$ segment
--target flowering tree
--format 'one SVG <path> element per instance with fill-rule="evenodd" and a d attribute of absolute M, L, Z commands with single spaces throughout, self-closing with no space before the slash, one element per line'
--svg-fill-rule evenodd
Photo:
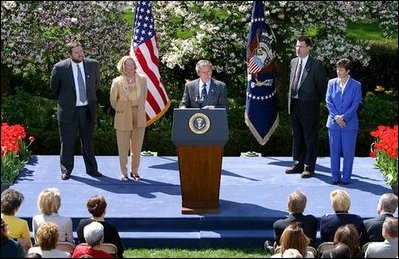
<path fill-rule="evenodd" d="M 235 74 L 238 68 L 245 68 L 245 45 L 248 32 L 252 5 L 252 1 L 207 1 L 203 2 L 195 1 L 159 1 L 154 3 L 154 9 L 156 13 L 156 27 L 159 33 L 162 57 L 162 62 L 170 68 L 177 66 L 184 68 L 190 60 L 201 57 L 210 58 L 216 61 L 216 69 L 231 74 Z M 276 40 L 274 49 L 279 59 L 291 58 L 294 50 L 293 46 L 297 37 L 313 28 L 317 30 L 315 47 L 313 51 L 314 55 L 323 61 L 333 64 L 340 58 L 344 56 L 351 56 L 355 60 L 360 60 L 366 67 L 370 58 L 366 55 L 367 46 L 366 42 L 357 42 L 346 37 L 346 28 L 348 21 L 355 21 L 366 18 L 376 18 L 380 23 L 381 28 L 387 38 L 397 31 L 398 3 L 394 1 L 365 1 L 361 2 L 343 1 L 265 1 L 265 8 L 266 20 L 272 28 Z"/>
<path fill-rule="evenodd" d="M 87 54 L 100 61 L 103 78 L 108 79 L 116 74 L 115 64 L 119 57 L 129 51 L 131 27 L 123 18 L 123 11 L 127 6 L 134 7 L 136 1 L 81 1 L 6 1 L 1 3 L 1 38 L 2 64 L 12 68 L 15 73 L 26 71 L 41 71 L 48 74 L 53 64 L 66 57 L 64 45 L 68 40 L 75 39 L 81 41 Z M 218 72 L 223 72 L 233 80 L 241 80 L 245 75 L 245 47 L 251 13 L 252 1 L 154 1 L 153 4 L 161 61 L 168 69 L 183 69 L 193 65 L 192 62 L 202 58 L 211 59 Z M 390 37 L 397 31 L 398 5 L 397 1 L 322 1 L 318 2 L 308 1 L 265 1 L 266 20 L 272 28 L 275 37 L 274 48 L 279 61 L 283 61 L 292 57 L 296 37 L 313 29 L 315 41 L 313 54 L 327 64 L 333 64 L 341 57 L 350 56 L 355 60 L 360 60 L 365 67 L 369 63 L 366 42 L 357 42 L 346 37 L 345 31 L 348 22 L 372 17 L 378 21 L 385 36 Z"/>
<path fill-rule="evenodd" d="M 124 19 L 122 14 L 125 4 L 111 1 L 5 1 L 1 3 L 1 43 L 2 63 L 13 69 L 15 73 L 30 71 L 42 71 L 48 75 L 54 64 L 67 57 L 65 44 L 73 39 L 81 42 L 87 55 L 100 61 L 102 75 L 106 77 L 115 76 L 115 65 L 118 59 L 129 50 L 130 43 L 126 37 L 126 32 L 131 28 Z"/>

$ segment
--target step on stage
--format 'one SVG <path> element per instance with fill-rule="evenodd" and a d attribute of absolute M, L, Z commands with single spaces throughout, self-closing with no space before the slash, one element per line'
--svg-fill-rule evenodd
<path fill-rule="evenodd" d="M 143 180 L 123 182 L 120 179 L 119 160 L 117 156 L 97 156 L 99 170 L 104 176 L 97 179 L 85 174 L 82 156 L 75 156 L 75 166 L 71 179 L 64 181 L 60 178 L 59 156 L 33 156 L 12 187 L 23 193 L 25 198 L 17 215 L 31 222 L 32 217 L 39 212 L 37 208 L 37 197 L 41 190 L 51 187 L 60 188 L 62 203 L 59 214 L 72 218 L 75 232 L 79 219 L 91 216 L 86 209 L 86 201 L 92 196 L 98 194 L 104 195 L 107 201 L 106 220 L 115 225 L 119 231 L 126 247 L 166 247 L 193 248 L 216 247 L 263 247 L 264 240 L 273 238 L 272 225 L 274 221 L 287 215 L 287 195 L 295 190 L 303 191 L 307 196 L 308 200 L 305 214 L 312 214 L 319 218 L 324 214 L 332 212 L 328 194 L 333 190 L 339 188 L 346 190 L 351 196 L 351 205 L 350 212 L 368 218 L 376 216 L 376 208 L 380 195 L 387 192 L 392 192 L 390 187 L 386 185 L 380 173 L 374 166 L 374 159 L 367 157 L 355 157 L 351 185 L 332 185 L 329 170 L 330 157 L 318 157 L 315 176 L 308 179 L 302 179 L 299 174 L 287 175 L 283 172 L 291 165 L 291 157 L 223 157 L 220 189 L 219 214 L 182 214 L 182 201 L 177 157 L 162 157 L 156 156 L 142 157 L 139 172 Z"/>

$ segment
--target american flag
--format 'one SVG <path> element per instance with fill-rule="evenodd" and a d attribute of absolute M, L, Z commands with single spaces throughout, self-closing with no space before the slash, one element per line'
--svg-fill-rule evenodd
<path fill-rule="evenodd" d="M 133 29 L 133 34 L 131 42 L 130 56 L 132 56 L 136 61 L 137 69 L 137 73 L 147 76 L 147 82 L 148 92 L 145 106 L 147 126 L 148 126 L 163 116 L 170 106 L 171 102 L 162 83 L 159 68 L 159 58 L 157 44 L 157 40 L 154 25 L 154 19 L 152 13 L 152 9 L 150 1 L 137 1 Z"/>
<path fill-rule="evenodd" d="M 247 72 L 248 76 L 247 83 L 246 99 L 245 122 L 258 143 L 262 145 L 266 144 L 269 139 L 277 127 L 279 119 L 277 109 L 277 100 L 274 73 L 273 72 L 273 54 L 271 50 L 271 41 L 272 39 L 270 29 L 266 23 L 264 17 L 264 6 L 262 1 L 254 1 L 253 6 L 250 29 L 247 44 Z"/>

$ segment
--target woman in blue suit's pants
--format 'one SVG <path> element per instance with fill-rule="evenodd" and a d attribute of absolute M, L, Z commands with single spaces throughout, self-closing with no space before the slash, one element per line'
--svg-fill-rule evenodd
<path fill-rule="evenodd" d="M 361 83 L 348 76 L 351 69 L 351 60 L 343 58 L 336 63 L 337 78 L 329 80 L 326 95 L 326 103 L 329 113 L 326 125 L 328 129 L 329 137 L 331 165 L 332 181 L 333 184 L 349 184 L 351 177 L 355 152 L 358 127 L 358 120 L 357 111 L 362 98 Z M 340 170 L 340 159 L 343 155 L 343 163 L 342 174 Z"/>

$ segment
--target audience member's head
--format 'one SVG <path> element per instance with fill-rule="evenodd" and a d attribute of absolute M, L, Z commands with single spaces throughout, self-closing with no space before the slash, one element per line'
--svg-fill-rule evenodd
<path fill-rule="evenodd" d="M 293 191 L 288 197 L 288 211 L 294 213 L 303 213 L 305 209 L 306 205 L 307 199 L 305 194 L 299 191 Z"/>
<path fill-rule="evenodd" d="M 24 196 L 19 192 L 11 188 L 8 188 L 1 193 L 1 213 L 5 214 L 6 215 L 13 215 L 17 212 L 21 205 L 24 199 Z"/>
<path fill-rule="evenodd" d="M 26 258 L 42 258 L 41 254 L 37 253 L 28 253 L 26 256 Z"/>
<path fill-rule="evenodd" d="M 398 238 L 398 219 L 390 217 L 387 217 L 384 221 L 382 228 L 382 236 L 386 239 L 394 238 Z"/>
<path fill-rule="evenodd" d="M 93 222 L 85 226 L 83 231 L 84 237 L 89 246 L 93 247 L 94 246 L 102 243 L 103 242 L 104 232 L 104 228 L 102 224 L 98 222 L 94 221 Z"/>
<path fill-rule="evenodd" d="M 61 205 L 61 195 L 59 189 L 55 188 L 48 188 L 44 190 L 39 194 L 37 204 L 38 208 L 43 215 L 50 215 L 53 213 L 58 213 L 58 211 Z"/>
<path fill-rule="evenodd" d="M 284 229 L 284 230 L 280 238 L 281 254 L 283 254 L 287 249 L 292 248 L 297 249 L 301 254 L 304 258 L 306 256 L 307 246 L 308 246 L 310 241 L 308 237 L 305 235 L 303 230 L 301 226 L 300 227 L 300 222 L 295 222 L 290 224 Z"/>
<path fill-rule="evenodd" d="M 1 242 L 2 244 L 8 240 L 9 239 L 7 233 L 8 233 L 7 228 L 7 226 L 3 219 L 1 217 Z"/>
<path fill-rule="evenodd" d="M 59 238 L 59 234 L 56 223 L 51 222 L 46 222 L 41 225 L 37 231 L 36 236 L 36 237 L 38 244 L 42 250 L 50 250 L 55 249 Z"/>
<path fill-rule="evenodd" d="M 347 225 L 340 226 L 336 231 L 334 237 L 334 244 L 343 243 L 347 245 L 349 247 L 351 256 L 349 257 L 353 258 L 357 256 L 360 251 L 360 241 L 358 232 L 356 228 L 353 224 L 345 224 Z"/>
<path fill-rule="evenodd" d="M 332 207 L 335 212 L 348 212 L 350 207 L 351 203 L 350 195 L 345 191 L 340 189 L 339 189 L 332 191 L 330 194 L 330 200 L 332 204 Z"/>
<path fill-rule="evenodd" d="M 349 246 L 344 243 L 337 243 L 334 247 L 334 248 L 329 251 L 331 259 L 332 258 L 349 258 L 351 257 L 350 250 Z"/>
<path fill-rule="evenodd" d="M 285 250 L 283 254 L 282 253 L 282 258 L 303 258 L 303 257 L 300 252 L 296 249 L 292 248 L 288 248 L 290 249 Z"/>
<path fill-rule="evenodd" d="M 90 213 L 94 216 L 92 217 L 99 217 L 104 216 L 107 205 L 105 198 L 101 195 L 93 195 L 87 202 L 87 208 L 89 212 Z"/>
<path fill-rule="evenodd" d="M 377 210 L 378 214 L 385 213 L 394 214 L 398 206 L 398 198 L 395 194 L 391 193 L 384 193 L 380 198 L 378 203 Z"/>

